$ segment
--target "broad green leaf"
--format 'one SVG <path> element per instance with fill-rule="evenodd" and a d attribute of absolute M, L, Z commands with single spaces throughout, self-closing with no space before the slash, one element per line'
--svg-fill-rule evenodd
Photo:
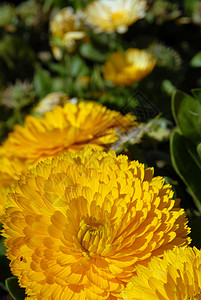
<path fill-rule="evenodd" d="M 13 298 L 15 300 L 22 300 L 26 297 L 25 293 L 25 289 L 19 287 L 18 281 L 17 277 L 11 277 L 6 279 L 6 286 L 10 294 Z"/>
<path fill-rule="evenodd" d="M 195 146 L 199 143 L 201 142 L 201 103 L 199 100 L 192 97 L 182 92 L 177 90 L 173 95 L 172 100 L 172 112 L 177 125 L 181 131 L 183 135 L 191 140 Z"/>
<path fill-rule="evenodd" d="M 66 65 L 64 65 L 57 63 L 49 63 L 48 65 L 52 71 L 57 73 L 61 76 L 69 76 L 69 72 L 70 74 L 68 67 L 67 69 Z"/>
<path fill-rule="evenodd" d="M 53 0 L 45 0 L 43 5 L 43 9 L 46 14 L 50 9 L 53 3 Z"/>
<path fill-rule="evenodd" d="M 191 59 L 190 64 L 191 66 L 197 68 L 201 67 L 201 52 L 199 52 Z"/>
<path fill-rule="evenodd" d="M 201 213 L 201 186 L 200 182 L 201 174 L 201 163 L 197 154 L 194 148 L 190 142 L 176 131 L 171 136 L 170 144 L 170 148 L 172 163 L 176 171 L 181 178 L 187 186 L 189 192 L 193 198 L 195 204 Z"/>
<path fill-rule="evenodd" d="M 106 59 L 107 55 L 103 53 L 96 48 L 91 44 L 85 43 L 87 44 L 82 44 L 80 48 L 80 52 L 83 57 L 95 62 L 101 62 L 103 63 Z"/>
<path fill-rule="evenodd" d="M 52 92 L 52 79 L 50 74 L 48 71 L 41 68 L 38 68 L 34 76 L 34 84 L 36 91 L 37 95 L 42 98 L 43 97 L 45 97 L 48 93 Z"/>
<path fill-rule="evenodd" d="M 84 59 L 82 59 L 78 56 L 73 56 L 71 62 L 71 74 L 73 77 L 77 77 L 87 75 L 89 73 L 88 70 L 88 69 L 85 64 L 83 60 Z"/>

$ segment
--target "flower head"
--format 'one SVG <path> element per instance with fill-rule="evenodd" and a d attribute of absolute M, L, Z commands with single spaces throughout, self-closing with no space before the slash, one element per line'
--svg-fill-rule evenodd
<path fill-rule="evenodd" d="M 114 52 L 109 58 L 106 62 L 103 68 L 103 75 L 105 79 L 112 82 L 117 85 L 130 86 L 133 82 L 137 82 L 141 80 L 149 74 L 153 69 L 156 63 L 154 58 L 150 54 L 143 50 L 132 48 L 125 51 L 125 53 L 119 52 Z"/>
<path fill-rule="evenodd" d="M 85 10 L 85 14 L 86 22 L 93 27 L 94 27 L 97 32 L 106 32 L 110 33 L 116 31 L 120 33 L 125 33 L 130 25 L 137 21 L 145 16 L 146 1 L 142 0 L 98 0 L 88 4 Z"/>
<path fill-rule="evenodd" d="M 163 177 L 153 177 L 153 168 L 146 169 L 137 161 L 128 162 L 128 157 L 121 155 L 117 157 L 114 152 L 108 152 L 86 149 L 82 152 L 68 152 L 58 157 L 42 161 L 27 174 L 20 179 L 8 196 L 8 202 L 3 219 L 5 242 L 8 257 L 11 261 L 11 269 L 14 275 L 18 276 L 20 285 L 26 288 L 26 294 L 30 295 L 32 299 L 88 299 L 92 300 L 117 299 L 139 264 L 146 265 L 152 256 L 160 256 L 168 249 L 172 249 L 174 245 L 183 246 L 189 243 L 187 222 L 184 210 L 178 207 L 178 200 L 172 200 L 173 192 L 170 185 L 164 185 Z"/>
<path fill-rule="evenodd" d="M 79 12 L 75 13 L 73 11 L 72 7 L 66 7 L 61 10 L 55 15 L 53 19 L 50 23 L 50 32 L 52 33 L 53 39 L 51 43 L 55 53 L 55 47 L 58 48 L 55 46 L 54 37 L 56 42 L 57 38 L 58 40 L 58 44 L 59 44 L 65 48 L 68 52 L 72 52 L 75 48 L 77 39 L 78 40 L 82 40 L 86 35 L 81 25 L 81 20 Z"/>
<path fill-rule="evenodd" d="M 64 107 L 58 106 L 53 109 L 53 111 L 45 113 L 44 118 L 37 118 L 33 116 L 26 116 L 24 127 L 17 124 L 14 128 L 14 132 L 10 133 L 8 139 L 5 141 L 4 146 L 7 157 L 16 157 L 26 161 L 29 165 L 34 163 L 43 158 L 55 156 L 62 152 L 72 149 L 77 150 L 84 148 L 88 145 L 94 148 L 105 149 L 103 148 L 110 145 L 118 140 L 118 135 L 115 128 L 119 128 L 120 132 L 125 132 L 126 130 L 138 126 L 135 122 L 135 117 L 129 114 L 124 116 L 119 112 L 110 110 L 100 104 L 93 102 L 81 102 L 77 104 L 73 103 L 66 103 Z"/>
<path fill-rule="evenodd" d="M 52 110 L 58 105 L 62 106 L 63 105 L 70 100 L 69 96 L 66 94 L 62 92 L 54 92 L 49 94 L 39 102 L 39 104 L 35 107 L 34 112 L 42 115 L 47 112 Z"/>
<path fill-rule="evenodd" d="M 195 248 L 185 247 L 180 248 L 176 247 L 175 248 L 164 253 L 163 259 L 156 257 L 152 258 L 147 267 L 140 265 L 136 267 L 137 272 L 137 276 L 134 276 L 122 294 L 123 299 L 136 300 L 145 300 L 149 299 L 156 300 L 188 300 L 192 299 L 197 300 L 201 299 L 201 251 Z"/>

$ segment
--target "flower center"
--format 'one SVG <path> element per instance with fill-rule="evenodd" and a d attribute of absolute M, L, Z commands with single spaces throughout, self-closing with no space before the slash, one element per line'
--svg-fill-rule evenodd
<path fill-rule="evenodd" d="M 93 217 L 86 217 L 88 218 L 83 218 L 80 223 L 80 228 L 78 233 L 78 237 L 80 244 L 85 251 L 90 252 L 91 257 L 92 256 L 96 254 L 100 254 L 102 250 L 103 246 L 104 236 L 104 228 L 103 224 L 99 221 L 98 221 Z"/>
<path fill-rule="evenodd" d="M 118 11 L 114 13 L 111 15 L 111 21 L 114 22 L 118 22 L 122 21 L 122 17 L 123 19 L 125 15 L 125 13 L 121 11 Z"/>

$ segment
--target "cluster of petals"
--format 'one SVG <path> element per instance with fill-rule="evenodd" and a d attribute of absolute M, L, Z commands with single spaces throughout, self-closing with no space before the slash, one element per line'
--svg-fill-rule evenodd
<path fill-rule="evenodd" d="M 142 0 L 98 0 L 92 2 L 88 4 L 85 10 L 85 22 L 92 26 L 96 32 L 105 32 L 110 33 L 116 31 L 119 33 L 125 33 L 128 29 L 128 27 L 139 19 L 143 18 L 145 15 L 146 1 Z"/>
<path fill-rule="evenodd" d="M 172 250 L 165 251 L 163 258 L 153 257 L 147 267 L 140 265 L 136 267 L 137 275 L 132 278 L 131 282 L 129 282 L 125 290 L 122 294 L 122 299 L 137 300 L 185 300 L 192 299 L 197 300 L 201 299 L 201 251 L 194 247 L 176 247 Z"/>
<path fill-rule="evenodd" d="M 3 208 L 6 202 L 6 194 L 8 193 L 10 185 L 14 182 L 14 181 L 19 179 L 20 174 L 24 173 L 26 169 L 26 167 L 25 163 L 21 160 L 15 157 L 13 159 L 6 157 L 6 153 L 3 147 L 0 147 L 0 164 L 1 168 L 0 173 L 0 219 L 3 212 Z"/>
<path fill-rule="evenodd" d="M 130 115 L 123 116 L 120 112 L 112 111 L 101 105 L 93 102 L 70 103 L 68 95 L 61 93 L 52 93 L 42 100 L 40 104 L 35 109 L 36 113 L 44 114 L 43 118 L 39 118 L 32 116 L 26 117 L 24 126 L 16 125 L 13 132 L 9 134 L 8 138 L 0 148 L 0 163 L 1 167 L 0 176 L 0 218 L 6 202 L 6 196 L 12 183 L 19 179 L 20 174 L 24 173 L 32 166 L 39 161 L 47 157 L 51 157 L 72 149 L 76 151 L 86 147 L 98 148 L 102 149 L 117 141 L 119 138 L 116 128 L 123 132 L 131 128 L 137 127 L 134 116 Z M 53 111 L 44 112 L 54 107 Z M 65 106 L 55 106 L 57 103 Z"/>
<path fill-rule="evenodd" d="M 122 133 L 131 128 L 137 127 L 137 123 L 135 121 L 135 117 L 130 114 L 123 116 L 120 112 L 107 109 L 106 107 L 94 102 L 84 102 L 84 101 L 77 104 L 68 102 L 63 107 L 57 106 L 51 111 L 45 113 L 43 118 L 38 118 L 30 115 L 25 118 L 24 126 L 19 125 L 15 125 L 14 130 L 8 137 L 3 146 L 8 157 L 16 157 L 25 161 L 29 165 L 33 164 L 42 159 L 48 157 L 52 157 L 69 150 L 79 150 L 89 146 L 93 148 L 103 149 L 115 142 L 119 139 L 116 129 L 117 127 Z"/>
<path fill-rule="evenodd" d="M 8 201 L 3 218 L 3 234 L 6 238 L 5 243 L 12 273 L 18 277 L 20 285 L 26 288 L 26 294 L 32 299 L 48 300 L 77 299 L 99 300 L 108 299 L 118 299 L 126 285 L 135 274 L 137 265 L 146 265 L 153 256 L 161 256 L 165 250 L 173 249 L 175 245 L 184 246 L 190 244 L 189 231 L 185 211 L 179 207 L 179 199 L 172 199 L 173 193 L 169 184 L 165 184 L 162 177 L 153 177 L 153 168 L 146 168 L 137 161 L 129 161 L 127 156 L 123 155 L 117 156 L 112 150 L 108 153 L 87 148 L 80 152 L 67 152 L 58 157 L 41 161 L 25 175 L 21 177 L 8 196 Z"/>
<path fill-rule="evenodd" d="M 50 31 L 52 35 L 53 39 L 51 42 L 52 48 L 54 54 L 57 59 L 60 59 L 62 54 L 61 53 L 59 48 L 57 44 L 65 48 L 68 52 L 72 52 L 75 48 L 77 40 L 81 40 L 86 37 L 86 34 L 83 28 L 81 20 L 81 13 L 77 12 L 75 14 L 72 7 L 66 7 L 57 12 L 50 23 Z M 55 38 L 55 42 L 54 44 L 54 40 Z"/>
<path fill-rule="evenodd" d="M 130 86 L 134 82 L 138 82 L 148 75 L 152 71 L 155 66 L 156 62 L 152 55 L 144 50 L 134 48 L 130 48 L 123 52 L 115 52 L 108 58 L 103 67 L 103 75 L 105 79 L 112 82 L 117 85 L 126 86 Z"/>

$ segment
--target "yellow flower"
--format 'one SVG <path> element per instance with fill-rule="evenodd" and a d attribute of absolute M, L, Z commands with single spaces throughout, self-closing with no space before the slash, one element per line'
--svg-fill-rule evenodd
<path fill-rule="evenodd" d="M 44 118 L 37 118 L 32 116 L 28 116 L 25 121 L 25 127 L 16 124 L 14 132 L 10 134 L 8 138 L 0 149 L 0 163 L 1 167 L 0 174 L 0 218 L 6 202 L 6 196 L 12 183 L 18 179 L 21 173 L 23 173 L 38 161 L 48 157 L 55 156 L 62 152 L 72 149 L 76 150 L 81 149 L 89 145 L 93 148 L 98 148 L 102 149 L 117 141 L 119 138 L 115 128 L 119 128 L 120 132 L 125 132 L 128 128 L 136 127 L 138 123 L 134 123 L 135 117 L 129 115 L 123 116 L 118 112 L 109 110 L 99 104 L 91 102 L 82 102 L 78 104 L 68 103 L 63 107 L 58 106 L 51 112 L 46 113 Z M 62 93 L 52 93 L 43 99 L 35 111 L 39 113 L 42 113 L 54 106 L 58 102 L 63 105 L 69 99 L 67 95 Z"/>
<path fill-rule="evenodd" d="M 26 169 L 25 164 L 20 160 L 16 158 L 13 158 L 13 160 L 9 159 L 6 155 L 4 156 L 0 156 L 0 167 L 1 165 L 0 174 L 0 187 L 7 187 L 11 185 L 16 179 L 19 179 L 19 175 Z"/>
<path fill-rule="evenodd" d="M 81 23 L 81 16 L 79 12 L 75 14 L 73 11 L 72 7 L 66 7 L 61 10 L 55 15 L 53 19 L 50 23 L 50 31 L 53 37 L 58 38 L 60 42 L 61 46 L 65 47 L 68 52 L 72 52 L 75 48 L 77 39 L 78 40 L 82 40 L 86 35 L 86 34 L 83 30 Z M 55 43 L 53 39 L 51 42 L 53 50 L 53 51 L 58 57 L 56 55 L 56 58 L 60 59 L 59 50 L 59 48 L 55 46 Z"/>
<path fill-rule="evenodd" d="M 66 103 L 63 107 L 59 106 L 55 107 L 53 111 L 45 113 L 44 118 L 37 118 L 33 116 L 26 116 L 24 127 L 17 125 L 14 128 L 14 132 L 10 133 L 8 139 L 5 141 L 4 146 L 8 157 L 16 157 L 26 161 L 28 165 L 32 164 L 43 158 L 55 156 L 62 152 L 67 151 L 70 149 L 79 150 L 89 145 L 89 146 L 101 149 L 101 150 L 110 145 L 118 140 L 118 135 L 115 129 L 116 127 L 122 132 L 124 132 L 130 128 L 137 127 L 134 116 L 128 114 L 124 116 L 119 112 L 110 110 L 100 104 L 93 102 L 81 102 L 77 104 L 71 103 Z"/>
<path fill-rule="evenodd" d="M 86 299 L 90 300 L 117 299 L 127 283 L 135 272 L 136 266 L 140 264 L 147 264 L 152 256 L 160 256 L 168 249 L 172 249 L 174 245 L 183 246 L 189 244 L 190 240 L 187 236 L 189 230 L 184 210 L 178 207 L 178 200 L 172 200 L 173 192 L 170 185 L 164 185 L 163 177 L 153 177 L 153 168 L 145 169 L 143 164 L 136 161 L 129 162 L 127 156 L 121 155 L 117 157 L 113 151 L 108 153 L 101 151 L 86 149 L 82 152 L 67 152 L 58 157 L 44 160 L 18 181 L 9 195 L 8 203 L 3 220 L 4 230 L 3 234 L 6 238 L 7 255 L 10 260 L 12 273 L 18 277 L 21 286 L 26 288 L 26 294 L 32 299 L 49 300 Z"/>
<path fill-rule="evenodd" d="M 47 95 L 47 96 L 40 101 L 38 105 L 34 108 L 34 112 L 42 115 L 46 112 L 53 110 L 57 105 L 63 105 L 70 100 L 69 96 L 67 94 L 60 92 L 54 92 Z"/>
<path fill-rule="evenodd" d="M 201 251 L 195 248 L 186 247 L 179 248 L 175 246 L 174 250 L 170 250 L 164 253 L 163 259 L 155 257 L 152 258 L 147 267 L 140 265 L 136 267 L 137 275 L 133 277 L 131 282 L 127 286 L 124 292 L 122 292 L 122 298 L 132 300 L 197 300 L 201 300 Z"/>
<path fill-rule="evenodd" d="M 20 174 L 25 172 L 26 168 L 25 163 L 22 161 L 16 158 L 16 157 L 11 159 L 11 158 L 6 157 L 6 154 L 2 146 L 0 149 L 0 167 L 1 165 L 0 174 L 0 220 L 3 213 L 3 207 L 5 206 L 6 200 L 6 196 L 12 183 L 16 180 L 19 179 Z"/>
<path fill-rule="evenodd" d="M 128 27 L 139 19 L 143 18 L 145 15 L 146 1 L 142 0 L 98 0 L 88 4 L 85 10 L 85 16 L 86 22 L 90 25 L 95 28 L 96 32 L 105 32 L 110 33 L 116 31 L 120 33 L 125 33 L 128 29 Z"/>
<path fill-rule="evenodd" d="M 112 82 L 117 85 L 130 86 L 133 82 L 137 82 L 141 80 L 149 74 L 154 68 L 156 63 L 154 58 L 150 54 L 143 50 L 132 48 L 125 51 L 125 53 L 119 52 L 114 52 L 109 58 L 106 62 L 103 68 L 103 75 L 105 79 Z"/>

